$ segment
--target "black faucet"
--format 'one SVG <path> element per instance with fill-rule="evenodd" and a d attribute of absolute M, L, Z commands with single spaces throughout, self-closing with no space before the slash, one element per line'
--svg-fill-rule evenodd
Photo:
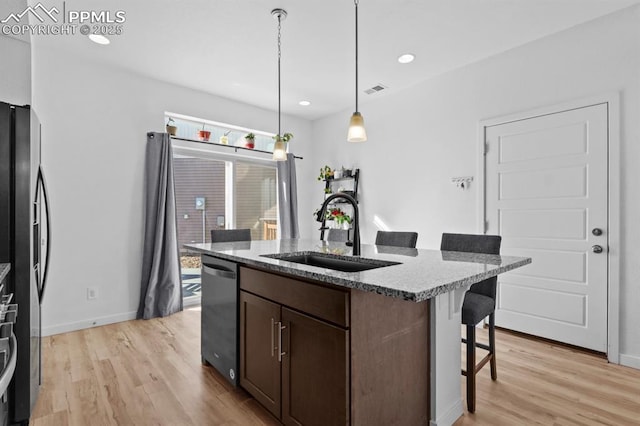
<path fill-rule="evenodd" d="M 352 244 L 354 248 L 352 252 L 354 256 L 359 256 L 361 251 L 360 242 L 359 219 L 358 203 L 353 197 L 345 193 L 339 192 L 333 194 L 326 198 L 322 206 L 317 214 L 317 221 L 322 222 L 325 215 L 326 209 L 329 203 L 336 198 L 340 198 L 345 200 L 353 206 L 354 213 L 353 226 L 354 235 Z M 348 241 L 346 245 L 350 245 Z"/>

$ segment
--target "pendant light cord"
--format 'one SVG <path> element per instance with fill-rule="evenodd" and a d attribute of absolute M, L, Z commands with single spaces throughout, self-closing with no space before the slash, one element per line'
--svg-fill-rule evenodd
<path fill-rule="evenodd" d="M 278 52 L 278 136 L 281 136 L 281 19 L 282 15 L 280 13 L 278 16 L 278 36 L 277 40 Z"/>
<path fill-rule="evenodd" d="M 355 105 L 355 112 L 358 112 L 358 8 L 359 0 L 354 0 L 355 8 Z"/>

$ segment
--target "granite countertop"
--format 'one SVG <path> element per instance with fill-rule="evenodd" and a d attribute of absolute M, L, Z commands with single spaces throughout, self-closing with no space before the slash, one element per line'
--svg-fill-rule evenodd
<path fill-rule="evenodd" d="M 0 263 L 0 283 L 6 277 L 9 272 L 11 268 L 11 264 L 7 263 Z"/>
<path fill-rule="evenodd" d="M 263 255 L 306 252 L 317 252 L 330 253 L 339 256 L 351 256 L 351 249 L 341 242 L 327 242 L 312 240 L 267 240 L 262 241 L 224 243 L 188 244 L 184 246 L 191 250 L 242 264 L 344 287 L 364 290 L 411 301 L 420 302 L 461 287 L 467 286 L 485 279 L 531 263 L 531 258 L 419 249 L 413 249 L 385 246 L 361 245 L 361 258 L 370 259 L 374 262 L 382 260 L 400 263 L 399 264 L 358 272 L 345 272 L 269 258 Z"/>

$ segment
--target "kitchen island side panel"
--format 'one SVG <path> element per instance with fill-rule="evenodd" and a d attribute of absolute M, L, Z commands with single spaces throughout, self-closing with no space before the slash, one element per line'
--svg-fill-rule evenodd
<path fill-rule="evenodd" d="M 391 424 L 406 425 L 428 425 L 430 417 L 430 340 L 429 303 L 416 303 L 359 290 L 351 290 L 351 412 L 353 425 Z"/>

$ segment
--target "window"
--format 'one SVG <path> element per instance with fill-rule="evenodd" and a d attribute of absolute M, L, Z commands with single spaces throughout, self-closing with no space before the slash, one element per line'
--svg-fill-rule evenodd
<path fill-rule="evenodd" d="M 241 147 L 245 147 L 245 136 L 249 133 L 255 134 L 255 149 L 258 150 L 272 152 L 274 144 L 273 135 L 272 133 L 246 128 L 229 124 L 191 117 L 179 114 L 171 113 L 165 113 L 165 124 L 171 118 L 172 122 L 177 128 L 176 137 L 185 139 L 196 140 L 200 140 L 199 135 L 199 130 L 204 130 L 210 132 L 208 143 L 217 144 L 221 144 L 222 141 L 226 142 L 225 145 Z"/>
<path fill-rule="evenodd" d="M 235 176 L 236 224 L 235 228 L 251 228 L 252 240 L 276 239 L 277 221 L 276 176 L 276 167 L 266 167 L 246 162 L 236 161 L 235 166 Z"/>
<path fill-rule="evenodd" d="M 263 153 L 225 148 L 221 148 L 218 143 L 204 144 L 188 140 L 173 139 L 174 167 L 178 229 L 178 238 L 181 254 L 181 264 L 185 304 L 199 303 L 201 283 L 199 254 L 189 252 L 183 245 L 190 243 L 207 243 L 211 241 L 211 230 L 249 228 L 253 240 L 276 239 L 278 226 L 278 209 L 276 189 L 276 167 L 270 156 Z M 173 119 L 179 130 L 190 134 L 183 139 L 192 139 L 196 121 Z M 207 129 L 212 135 L 221 134 L 232 135 L 228 131 L 208 124 Z M 259 131 L 234 127 L 234 132 L 244 140 L 244 135 L 250 132 L 258 136 Z M 274 143 L 267 132 L 259 132 L 265 135 L 261 143 Z M 228 144 L 240 142 L 230 137 Z M 256 149 L 260 141 L 256 136 Z"/>

